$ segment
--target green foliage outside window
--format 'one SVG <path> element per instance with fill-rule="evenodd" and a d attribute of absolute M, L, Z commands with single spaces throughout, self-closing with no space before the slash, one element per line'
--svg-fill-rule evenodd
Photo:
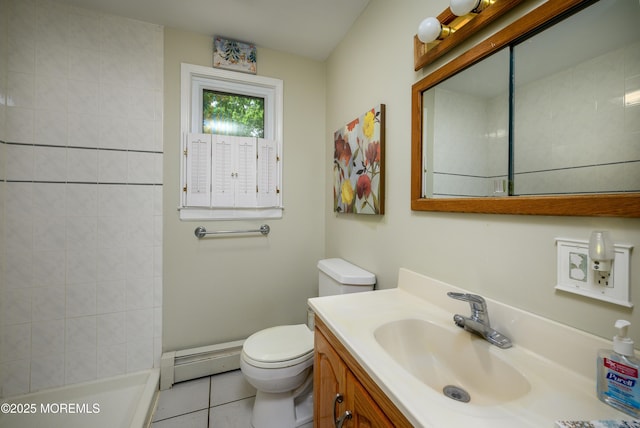
<path fill-rule="evenodd" d="M 264 138 L 264 98 L 245 96 L 214 91 L 210 90 L 203 90 L 203 133 L 256 137 Z"/>

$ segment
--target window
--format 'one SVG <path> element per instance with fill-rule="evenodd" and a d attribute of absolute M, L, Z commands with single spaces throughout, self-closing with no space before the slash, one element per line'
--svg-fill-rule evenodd
<path fill-rule="evenodd" d="M 220 92 L 208 89 L 203 89 L 203 104 L 202 109 L 203 113 L 202 132 L 212 134 L 219 134 L 234 135 L 250 137 L 264 137 L 264 98 L 239 95 Z"/>
<path fill-rule="evenodd" d="M 180 218 L 184 220 L 200 219 L 280 218 L 282 214 L 282 113 L 283 84 L 281 80 L 186 64 L 182 64 L 181 89 L 182 93 L 181 114 L 182 148 Z"/>

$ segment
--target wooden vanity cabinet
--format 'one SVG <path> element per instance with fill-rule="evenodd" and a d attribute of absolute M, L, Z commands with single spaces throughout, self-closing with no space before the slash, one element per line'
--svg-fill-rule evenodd
<path fill-rule="evenodd" d="M 352 410 L 352 415 L 351 424 L 347 423 L 343 426 L 351 426 L 361 428 L 367 427 L 376 428 L 392 428 L 396 426 L 389 420 L 379 406 L 373 400 L 361 384 L 350 371 L 347 371 L 346 400 L 346 408 Z"/>
<path fill-rule="evenodd" d="M 342 428 L 362 428 L 366 427 L 377 428 L 411 427 L 409 422 L 366 373 L 341 343 L 318 318 L 316 318 L 314 368 L 314 428 L 336 428 L 335 418 L 342 418 L 347 410 L 352 414 L 351 418 L 344 421 Z M 335 399 L 339 393 L 342 397 L 341 402 Z"/>

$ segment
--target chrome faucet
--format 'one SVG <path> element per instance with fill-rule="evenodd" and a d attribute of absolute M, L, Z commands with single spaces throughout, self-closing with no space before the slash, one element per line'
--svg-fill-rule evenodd
<path fill-rule="evenodd" d="M 468 302 L 471 309 L 471 317 L 465 317 L 456 313 L 453 318 L 456 325 L 480 336 L 492 344 L 504 349 L 513 346 L 509 338 L 493 329 L 490 325 L 488 311 L 485 299 L 481 296 L 473 294 L 448 292 L 448 296 L 455 299 Z"/>

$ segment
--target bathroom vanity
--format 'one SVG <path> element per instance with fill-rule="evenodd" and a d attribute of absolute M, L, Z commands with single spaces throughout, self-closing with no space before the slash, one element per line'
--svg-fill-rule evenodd
<path fill-rule="evenodd" d="M 627 420 L 631 418 L 599 401 L 596 396 L 595 379 L 595 361 L 598 348 L 611 348 L 611 342 L 490 299 L 486 299 L 492 326 L 513 340 L 513 347 L 504 350 L 454 325 L 454 314 L 469 314 L 469 304 L 448 297 L 447 292 L 466 292 L 464 290 L 401 268 L 396 289 L 310 299 L 309 304 L 315 313 L 314 397 L 315 427 L 417 427 L 444 428 L 455 426 L 492 427 L 553 427 L 556 421 Z"/>
<path fill-rule="evenodd" d="M 344 427 L 371 427 L 376 428 L 411 427 L 411 424 L 371 378 L 321 320 L 316 316 L 315 326 L 314 385 L 314 413 L 315 427 L 336 427 L 335 420 L 345 420 Z M 345 423 L 350 419 L 349 426 Z"/>

